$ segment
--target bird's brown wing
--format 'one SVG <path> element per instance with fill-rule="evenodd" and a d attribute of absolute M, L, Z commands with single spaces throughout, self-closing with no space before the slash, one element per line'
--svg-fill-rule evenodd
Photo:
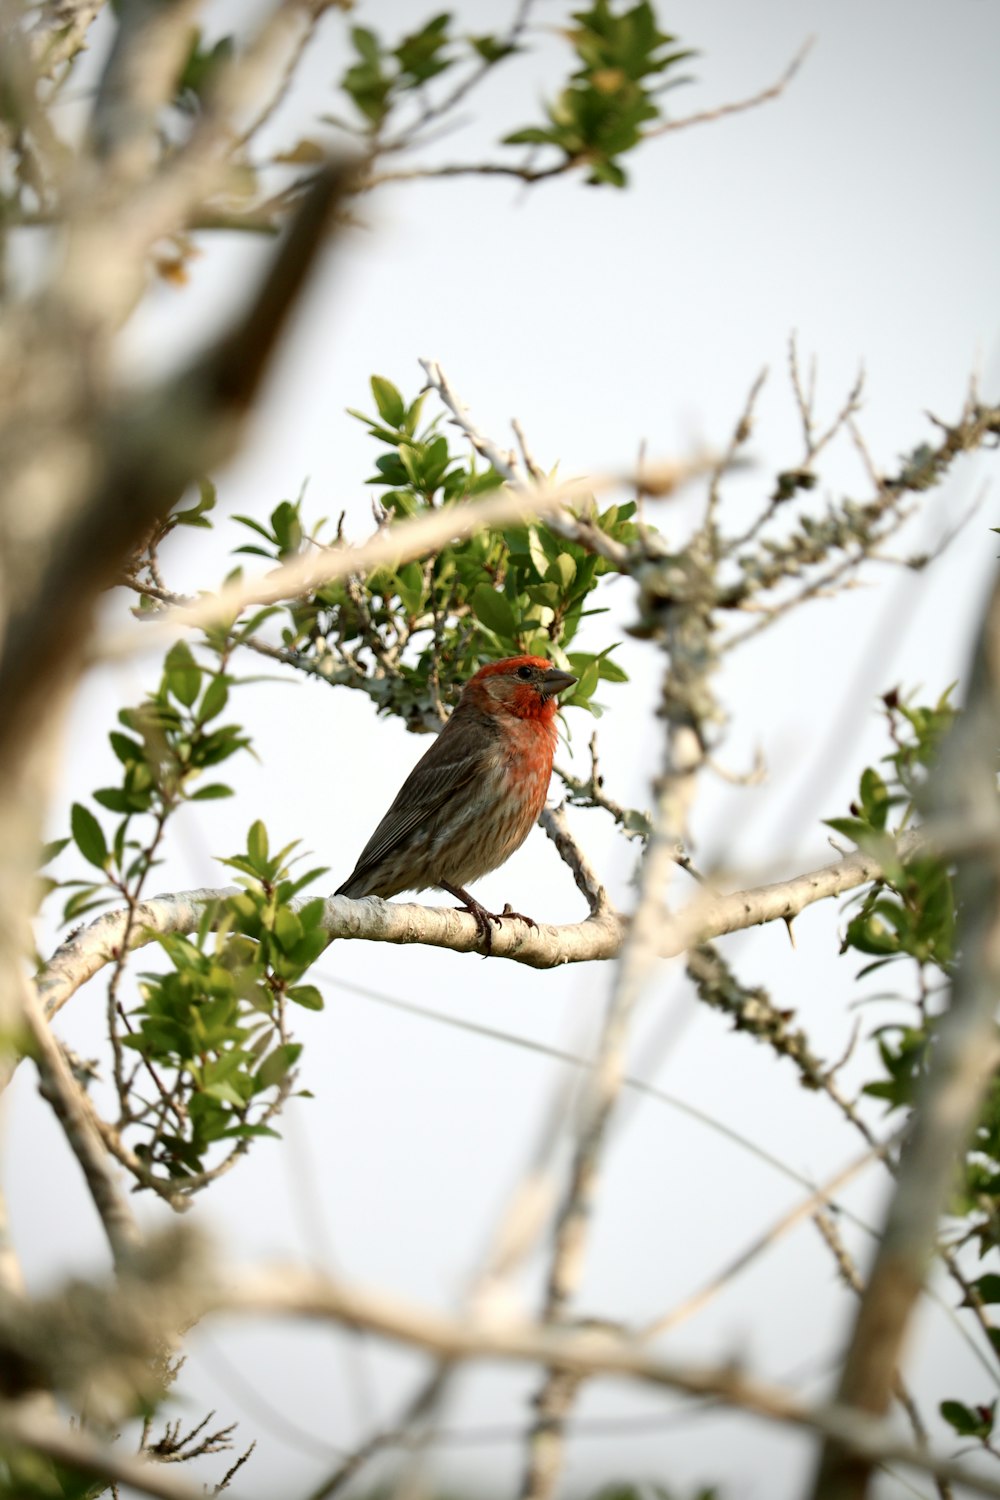
<path fill-rule="evenodd" d="M 473 734 L 472 717 L 457 710 L 404 782 L 392 804 L 365 846 L 351 875 L 334 894 L 357 895 L 367 894 L 368 881 L 380 863 L 401 846 L 419 825 L 434 813 L 458 791 L 482 775 L 496 732 L 492 719 L 476 714 Z"/>

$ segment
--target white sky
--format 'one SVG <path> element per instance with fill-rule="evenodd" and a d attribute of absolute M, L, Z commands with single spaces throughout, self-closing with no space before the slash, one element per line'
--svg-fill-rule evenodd
<path fill-rule="evenodd" d="M 758 369 L 771 366 L 752 449 L 760 464 L 731 494 L 752 515 L 775 472 L 801 456 L 786 359 L 790 331 L 819 362 L 819 392 L 832 416 L 862 360 L 869 376 L 862 430 L 884 468 L 932 434 L 922 414 L 957 415 L 974 365 L 993 400 L 1000 389 L 997 292 L 1000 9 L 990 0 L 680 2 L 660 18 L 700 55 L 672 110 L 685 114 L 753 93 L 776 78 L 810 32 L 817 45 L 784 98 L 752 113 L 666 138 L 626 162 L 633 185 L 624 195 L 560 180 L 529 193 L 501 181 L 434 183 L 387 190 L 359 205 L 364 224 L 325 263 L 288 340 L 243 455 L 219 481 L 223 509 L 264 515 L 308 477 L 312 514 L 347 513 L 356 536 L 367 530 L 373 445 L 343 409 L 366 405 L 372 371 L 416 393 L 419 355 L 438 357 L 483 428 L 504 441 L 517 414 L 542 462 L 572 473 L 631 460 L 644 438 L 653 457 L 725 441 Z M 340 942 L 320 960 L 328 1009 L 301 1019 L 305 1083 L 317 1096 L 290 1108 L 282 1145 L 265 1142 L 209 1195 L 198 1215 L 240 1259 L 293 1255 L 439 1306 L 455 1306 L 565 1074 L 539 1055 L 388 1009 L 338 987 L 338 979 L 546 1044 L 586 1047 L 608 992 L 610 971 L 597 965 L 544 974 L 465 956 Z M 719 682 L 732 727 L 720 759 L 744 769 L 758 744 L 769 762 L 768 786 L 748 792 L 706 780 L 697 816 L 698 858 L 756 879 L 794 872 L 831 857 L 818 819 L 843 811 L 862 767 L 885 749 L 872 703 L 890 685 L 923 686 L 929 697 L 960 676 L 996 543 L 994 492 L 930 574 L 881 570 L 863 591 L 819 605 L 731 660 Z M 580 1306 L 586 1313 L 641 1322 L 682 1299 L 797 1198 L 799 1190 L 773 1168 L 665 1105 L 630 1097 L 614 1135 Z M 366 699 L 312 684 L 247 688 L 243 708 L 261 760 L 235 769 L 238 797 L 185 815 L 159 885 L 166 889 L 225 882 L 210 856 L 235 851 L 258 816 L 279 842 L 302 836 L 339 883 L 425 742 L 375 718 Z M 215 1329 L 198 1344 L 180 1386 L 193 1416 L 208 1404 L 260 1444 L 236 1491 L 241 1497 L 292 1496 L 329 1467 L 314 1446 L 346 1447 L 396 1410 L 421 1363 L 413 1356 L 320 1329 Z M 663 967 L 639 1020 L 630 1068 L 817 1179 L 858 1152 L 828 1103 L 799 1089 L 793 1070 L 691 1005 L 675 969 Z M 626 1433 L 592 1432 L 573 1443 L 567 1490 L 581 1493 L 605 1477 L 656 1477 L 678 1490 L 716 1480 L 729 1500 L 793 1500 L 811 1463 L 809 1440 L 735 1415 L 684 1416 L 672 1400 L 603 1383 L 588 1391 L 579 1410 L 588 1418 L 674 1412 L 669 1422 Z M 813 1230 L 802 1227 L 663 1346 L 672 1355 L 743 1358 L 754 1371 L 817 1391 L 845 1334 L 850 1305 Z M 72 1163 L 25 1073 L 7 1117 L 6 1175 L 15 1234 L 33 1287 L 104 1261 L 100 1235 Z M 820 1051 L 835 1058 L 850 1032 L 853 959 L 837 961 L 834 907 L 803 915 L 794 953 L 780 925 L 722 945 L 742 976 L 798 1012 Z M 207 239 L 186 293 L 157 287 L 125 338 L 127 368 L 142 375 L 179 360 L 246 291 L 269 248 L 231 238 Z M 624 639 L 631 684 L 603 690 L 602 757 L 611 795 L 641 804 L 658 749 L 649 715 L 659 666 L 654 647 Z M 506 128 L 533 122 L 566 52 L 550 34 L 535 57 L 508 65 L 475 103 L 476 123 L 435 148 L 435 160 L 471 158 Z M 66 804 L 100 784 L 112 767 L 105 736 L 119 705 L 136 699 L 155 662 L 93 677 L 76 707 L 65 771 Z M 580 897 L 538 831 L 478 893 L 556 922 L 582 917 Z M 921 1317 L 913 1369 L 931 1417 L 942 1396 L 989 1400 L 993 1386 L 941 1313 Z M 463 1378 L 445 1425 L 521 1427 L 535 1375 L 487 1368 Z M 331 18 L 274 132 L 288 142 L 331 102 L 328 83 L 343 70 L 342 19 Z M 444 1449 L 443 1473 L 512 1494 L 521 1450 L 511 1441 Z M 224 524 L 216 537 L 193 532 L 164 564 L 177 587 L 212 587 L 239 537 Z M 623 906 L 634 856 L 594 812 L 574 820 L 581 840 Z M 950 527 L 990 472 L 979 458 L 933 499 L 914 536 L 932 540 Z M 84 1053 L 95 1051 L 102 1001 L 94 990 L 70 1007 L 62 1031 Z M 633 611 L 630 585 L 621 581 L 588 635 L 595 648 L 619 638 Z M 433 13 L 408 2 L 360 5 L 355 18 L 391 34 Z M 866 496 L 859 466 L 845 445 L 826 468 L 832 492 Z M 843 1196 L 860 1214 L 876 1215 L 883 1184 L 874 1176 Z M 500 6 L 470 2 L 459 13 L 470 31 L 500 28 Z M 690 512 L 681 504 L 654 518 L 678 537 Z M 592 725 L 573 715 L 574 744 L 585 747 Z M 209 8 L 216 18 L 251 12 L 234 1 Z M 538 20 L 557 24 L 564 8 L 542 2 Z M 860 1022 L 869 1031 L 889 1012 L 865 1009 Z M 524 1284 L 532 1307 L 542 1261 Z M 286 1424 L 314 1434 L 309 1449 Z M 880 1495 L 911 1493 L 885 1480 Z"/>

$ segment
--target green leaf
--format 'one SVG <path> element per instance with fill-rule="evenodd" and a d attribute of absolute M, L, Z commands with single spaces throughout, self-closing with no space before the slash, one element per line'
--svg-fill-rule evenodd
<path fill-rule="evenodd" d="M 512 641 L 517 634 L 517 624 L 509 601 L 505 596 L 487 584 L 480 584 L 475 589 L 470 600 L 471 608 L 478 619 L 491 630 L 503 639 Z"/>
<path fill-rule="evenodd" d="M 270 543 L 273 539 L 271 532 L 259 521 L 252 517 L 240 514 L 234 514 L 232 519 L 236 522 L 252 530 Z"/>
<path fill-rule="evenodd" d="M 225 707 L 228 701 L 228 679 L 221 674 L 212 678 L 206 688 L 197 712 L 197 723 L 205 724 L 218 715 Z"/>
<path fill-rule="evenodd" d="M 219 800 L 234 795 L 232 788 L 225 785 L 216 783 L 203 786 L 191 794 L 189 800 L 194 801 Z"/>
<path fill-rule="evenodd" d="M 331 940 L 324 930 L 314 929 L 305 933 L 288 954 L 291 963 L 297 967 L 297 972 L 289 975 L 290 978 L 295 978 L 302 974 L 327 948 Z"/>
<path fill-rule="evenodd" d="M 112 731 L 109 736 L 109 741 L 114 752 L 121 763 L 127 766 L 143 759 L 145 753 L 142 744 L 131 738 L 116 731 Z"/>
<path fill-rule="evenodd" d="M 130 808 L 129 798 L 121 788 L 102 788 L 93 793 L 94 799 L 103 807 L 110 811 L 121 814 L 128 812 Z"/>
<path fill-rule="evenodd" d="M 268 1126 L 261 1124 L 243 1124 L 231 1128 L 223 1132 L 218 1138 L 223 1139 L 246 1138 L 266 1137 L 274 1139 L 281 1139 L 279 1132 Z"/>
<path fill-rule="evenodd" d="M 513 53 L 521 50 L 516 47 L 499 41 L 494 35 L 486 34 L 478 36 L 469 36 L 468 41 L 480 57 L 486 62 L 492 65 L 502 60 Z"/>
<path fill-rule="evenodd" d="M 377 63 L 381 50 L 378 36 L 370 29 L 358 26 L 351 29 L 351 40 L 357 52 L 367 63 Z"/>
<path fill-rule="evenodd" d="M 303 540 L 303 532 L 298 505 L 288 501 L 282 501 L 271 514 L 271 521 L 275 538 L 278 544 L 280 557 L 285 557 L 299 552 Z"/>
<path fill-rule="evenodd" d="M 605 184 L 620 188 L 624 188 L 627 184 L 627 176 L 622 168 L 608 158 L 593 164 L 587 179 L 588 183 L 595 185 Z"/>
<path fill-rule="evenodd" d="M 602 680 L 618 683 L 628 682 L 629 678 L 624 669 L 603 653 L 598 659 L 599 675 Z"/>
<path fill-rule="evenodd" d="M 535 127 L 527 127 L 508 134 L 502 138 L 502 144 L 514 145 L 521 144 L 557 144 L 557 140 L 551 130 Z"/>
<path fill-rule="evenodd" d="M 411 562 L 400 567 L 397 576 L 397 592 L 404 607 L 409 615 L 415 615 L 420 609 L 424 595 L 423 570 L 417 562 Z"/>
<path fill-rule="evenodd" d="M 319 925 L 325 913 L 326 901 L 321 897 L 317 897 L 303 905 L 297 913 L 298 917 L 304 931 L 310 931 Z"/>
<path fill-rule="evenodd" d="M 992 1433 L 993 1428 L 995 1403 L 977 1407 L 973 1410 L 959 1401 L 947 1400 L 941 1403 L 939 1409 L 941 1415 L 953 1428 L 958 1435 L 979 1438 L 988 1438 Z"/>
<path fill-rule="evenodd" d="M 290 988 L 287 993 L 287 998 L 308 1009 L 316 1011 L 323 1010 L 324 1002 L 321 992 L 314 985 L 303 985 Z"/>
<path fill-rule="evenodd" d="M 299 917 L 290 909 L 286 907 L 279 907 L 275 913 L 274 922 L 274 934 L 280 946 L 286 953 L 291 951 L 303 936 L 303 928 Z"/>
<path fill-rule="evenodd" d="M 266 827 L 261 820 L 256 820 L 248 832 L 247 849 L 250 861 L 259 873 L 264 873 L 268 861 L 269 845 Z"/>
<path fill-rule="evenodd" d="M 550 565 L 547 572 L 547 580 L 556 582 L 564 594 L 569 589 L 576 576 L 576 563 L 574 559 L 563 551 Z"/>
<path fill-rule="evenodd" d="M 884 830 L 890 806 L 889 792 L 882 778 L 874 768 L 869 767 L 863 772 L 860 783 L 861 802 L 866 819 L 875 828 Z"/>
<path fill-rule="evenodd" d="M 184 510 L 172 513 L 170 519 L 172 523 L 202 528 L 211 528 L 211 522 L 206 519 L 206 514 L 213 509 L 216 503 L 216 489 L 213 483 L 204 477 L 198 481 L 200 498 L 195 505 Z"/>
<path fill-rule="evenodd" d="M 201 672 L 187 644 L 182 641 L 176 643 L 168 653 L 165 662 L 165 674 L 168 691 L 179 702 L 187 708 L 194 704 L 200 690 Z"/>
<path fill-rule="evenodd" d="M 301 1044 L 286 1043 L 279 1046 L 266 1057 L 259 1068 L 255 1081 L 259 1088 L 270 1088 L 280 1084 L 300 1056 L 302 1049 Z"/>
<path fill-rule="evenodd" d="M 870 825 L 864 820 L 857 818 L 832 818 L 823 820 L 825 824 L 849 839 L 860 847 L 862 843 L 872 832 Z"/>
<path fill-rule="evenodd" d="M 73 840 L 80 852 L 88 862 L 104 871 L 108 860 L 108 850 L 104 834 L 95 816 L 82 804 L 74 803 L 71 812 L 71 827 Z"/>
<path fill-rule="evenodd" d="M 570 694 L 559 701 L 567 706 L 576 706 L 589 705 L 589 700 L 596 689 L 599 678 L 599 664 L 596 659 L 592 659 L 589 664 L 580 670 L 577 684 Z"/>
<path fill-rule="evenodd" d="M 224 1080 L 208 1084 L 203 1090 L 204 1094 L 223 1102 L 231 1104 L 238 1108 L 242 1108 L 245 1102 L 241 1095 L 232 1084 Z"/>
<path fill-rule="evenodd" d="M 63 922 L 69 922 L 100 906 L 107 905 L 111 898 L 104 893 L 106 888 L 102 886 L 90 885 L 76 892 L 66 903 L 63 910 Z"/>
<path fill-rule="evenodd" d="M 542 544 L 537 527 L 531 526 L 528 530 L 528 548 L 532 563 L 541 578 L 545 580 L 549 567 L 549 559 Z"/>
<path fill-rule="evenodd" d="M 61 853 L 72 841 L 68 838 L 62 838 L 45 843 L 42 847 L 39 858 L 39 868 L 43 868 Z"/>
<path fill-rule="evenodd" d="M 397 430 L 401 428 L 406 414 L 405 404 L 399 391 L 389 380 L 377 375 L 373 375 L 370 382 L 373 395 L 380 416 L 391 427 Z"/>

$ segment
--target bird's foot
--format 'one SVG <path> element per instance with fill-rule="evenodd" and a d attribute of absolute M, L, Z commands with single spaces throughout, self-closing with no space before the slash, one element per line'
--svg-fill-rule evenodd
<path fill-rule="evenodd" d="M 501 925 L 502 919 L 500 915 L 489 912 L 479 903 L 475 899 L 470 897 L 461 909 L 469 913 L 474 919 L 483 944 L 484 956 L 490 956 L 492 952 L 492 924 Z"/>
<path fill-rule="evenodd" d="M 509 903 L 505 904 L 503 912 L 499 914 L 490 912 L 465 890 L 442 882 L 442 887 L 464 904 L 459 908 L 473 916 L 483 943 L 484 957 L 492 954 L 492 924 L 499 926 L 507 919 L 519 920 L 536 929 L 538 924 L 531 918 L 512 910 Z"/>
<path fill-rule="evenodd" d="M 506 903 L 502 912 L 497 919 L 501 921 L 508 918 L 518 920 L 524 923 L 532 929 L 537 930 L 539 925 L 534 919 L 520 912 L 513 911 L 509 903 Z"/>

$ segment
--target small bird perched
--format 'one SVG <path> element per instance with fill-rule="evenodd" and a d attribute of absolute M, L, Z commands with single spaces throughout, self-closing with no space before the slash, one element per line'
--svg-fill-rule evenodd
<path fill-rule="evenodd" d="M 475 919 L 488 954 L 492 943 L 491 921 L 499 925 L 505 916 L 531 922 L 508 908 L 500 915 L 488 912 L 463 887 L 500 866 L 523 843 L 545 804 L 557 739 L 556 696 L 578 680 L 539 657 L 524 655 L 485 664 L 465 685 L 458 704 L 436 740 L 413 769 L 362 852 L 355 869 L 335 894 L 356 898 L 374 894 L 385 899 L 404 891 L 436 887 L 451 893 Z"/>

